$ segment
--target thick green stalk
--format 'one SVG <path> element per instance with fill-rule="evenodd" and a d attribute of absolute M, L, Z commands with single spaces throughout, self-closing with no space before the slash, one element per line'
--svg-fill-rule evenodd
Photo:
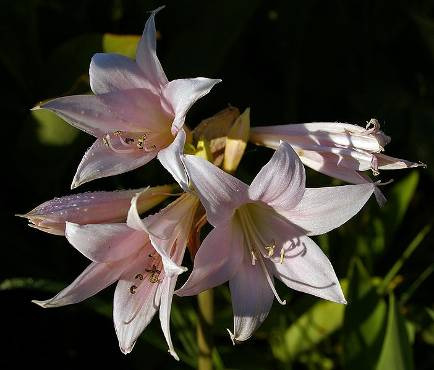
<path fill-rule="evenodd" d="M 198 317 L 197 330 L 198 352 L 198 370 L 212 370 L 213 366 L 212 359 L 213 344 L 211 331 L 214 317 L 214 310 L 213 305 L 214 301 L 213 290 L 210 289 L 203 292 L 198 295 Z"/>

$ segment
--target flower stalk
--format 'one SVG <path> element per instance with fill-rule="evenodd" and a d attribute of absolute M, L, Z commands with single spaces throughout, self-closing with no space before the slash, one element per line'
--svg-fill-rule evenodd
<path fill-rule="evenodd" d="M 213 344 L 212 333 L 212 329 L 214 318 L 214 294 L 212 289 L 209 289 L 197 295 L 198 305 L 197 339 L 198 349 L 198 370 L 212 370 L 213 366 L 212 361 Z"/>

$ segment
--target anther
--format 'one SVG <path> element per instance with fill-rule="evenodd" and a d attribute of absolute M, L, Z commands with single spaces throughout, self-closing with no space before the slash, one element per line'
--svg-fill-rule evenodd
<path fill-rule="evenodd" d="M 160 281 L 159 278 L 159 274 L 162 272 L 156 268 L 156 265 L 154 265 L 153 264 L 152 269 L 145 269 L 146 272 L 150 272 L 151 273 L 149 277 L 149 281 L 152 283 L 156 283 Z"/>
<path fill-rule="evenodd" d="M 273 238 L 272 243 L 273 244 L 265 245 L 265 250 L 267 251 L 268 255 L 269 258 L 273 256 L 274 255 L 274 251 L 276 247 L 275 241 Z"/>
<path fill-rule="evenodd" d="M 135 294 L 136 292 L 137 287 L 136 285 L 132 285 L 129 290 L 130 290 L 131 295 L 132 294 Z"/>
<path fill-rule="evenodd" d="M 102 140 L 103 140 L 103 144 L 108 147 L 109 147 L 109 143 L 107 138 L 105 137 L 103 137 Z"/>
<path fill-rule="evenodd" d="M 280 258 L 279 263 L 282 264 L 284 260 L 284 248 L 282 247 L 280 251 Z"/>
<path fill-rule="evenodd" d="M 135 277 L 135 279 L 143 280 L 143 275 L 139 273 L 139 275 L 138 273 Z"/>
<path fill-rule="evenodd" d="M 366 129 L 372 133 L 373 133 L 377 132 L 380 128 L 380 125 L 377 119 L 373 118 L 371 120 L 367 122 Z"/>
<path fill-rule="evenodd" d="M 123 132 L 120 130 L 116 130 L 118 131 L 114 131 L 113 134 L 115 136 L 121 136 Z"/>
<path fill-rule="evenodd" d="M 251 251 L 252 260 L 251 262 L 253 266 L 255 265 L 257 258 L 255 253 L 252 249 Z"/>

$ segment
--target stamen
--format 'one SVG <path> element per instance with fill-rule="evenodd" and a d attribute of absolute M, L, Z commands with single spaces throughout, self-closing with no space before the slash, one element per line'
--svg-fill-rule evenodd
<path fill-rule="evenodd" d="M 271 246 L 263 237 L 256 227 L 255 223 L 252 219 L 250 214 L 247 210 L 247 212 L 240 212 L 243 216 L 242 218 L 243 224 L 248 233 L 253 240 L 251 240 L 252 244 L 263 247 L 263 250 L 259 249 L 261 253 L 265 256 L 266 255 L 268 259 L 274 254 L 274 250 L 276 246 L 274 238 Z"/>
<path fill-rule="evenodd" d="M 108 133 L 103 140 L 104 144 L 106 145 L 112 150 L 117 153 L 125 154 L 126 153 L 130 153 L 134 152 L 134 149 L 118 149 L 113 146 L 110 137 Z"/>
<path fill-rule="evenodd" d="M 252 259 L 251 263 L 253 266 L 256 264 L 255 260 L 256 262 L 257 258 L 255 253 L 252 249 L 251 252 Z"/>
<path fill-rule="evenodd" d="M 140 273 L 136 275 L 135 278 L 136 279 L 143 280 L 144 276 L 143 278 L 143 275 Z"/>
<path fill-rule="evenodd" d="M 371 169 L 374 176 L 378 176 L 379 175 L 378 166 L 378 160 L 374 155 L 371 160 Z"/>
<path fill-rule="evenodd" d="M 285 256 L 284 255 L 285 252 L 283 246 L 282 247 L 280 251 L 280 258 L 279 263 L 282 264 L 284 260 Z"/>
<path fill-rule="evenodd" d="M 383 186 L 388 185 L 394 182 L 394 179 L 391 179 L 385 182 L 381 182 L 381 180 L 376 181 L 375 184 L 377 186 Z"/>
<path fill-rule="evenodd" d="M 121 138 L 121 142 L 125 142 L 126 145 L 129 145 L 135 141 L 133 138 L 127 137 L 124 139 Z"/>
<path fill-rule="evenodd" d="M 143 137 L 139 137 L 137 140 L 137 144 L 136 144 L 138 149 L 142 149 L 140 150 L 144 149 L 144 142 L 145 138 L 142 136 Z"/>
<path fill-rule="evenodd" d="M 138 287 L 136 285 L 132 285 L 129 290 L 131 294 L 135 294 Z"/>
<path fill-rule="evenodd" d="M 267 245 L 265 245 L 265 250 L 267 250 L 268 254 L 269 259 L 270 258 L 274 255 L 274 251 L 276 247 L 275 240 L 273 239 L 271 244 Z"/>
<path fill-rule="evenodd" d="M 127 325 L 131 323 L 137 316 L 141 309 L 143 305 L 143 303 L 142 303 L 140 304 L 139 304 L 137 308 L 135 310 L 133 314 L 128 320 L 124 321 L 123 320 L 123 324 Z"/>
<path fill-rule="evenodd" d="M 155 283 L 160 282 L 159 277 L 159 273 L 160 275 L 161 271 L 157 269 L 156 265 L 152 265 L 152 269 L 145 269 L 146 272 L 150 272 L 149 280 L 151 283 Z"/>
<path fill-rule="evenodd" d="M 366 130 L 370 131 L 367 133 L 374 133 L 378 131 L 380 129 L 380 125 L 377 119 L 373 118 L 371 120 L 367 122 L 366 129 Z"/>
<path fill-rule="evenodd" d="M 282 305 L 286 305 L 286 300 L 282 300 L 279 296 L 276 290 L 273 282 L 271 278 L 267 268 L 261 256 L 260 255 L 259 259 L 261 266 L 266 277 L 268 283 L 274 295 L 278 302 Z"/>

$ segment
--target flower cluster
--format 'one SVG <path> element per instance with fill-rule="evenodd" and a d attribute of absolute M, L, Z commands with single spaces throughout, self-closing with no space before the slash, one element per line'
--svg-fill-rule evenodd
<path fill-rule="evenodd" d="M 248 339 L 266 318 L 274 300 L 285 305 L 274 285 L 275 277 L 293 289 L 339 303 L 346 303 L 337 277 L 329 260 L 310 236 L 323 234 L 338 227 L 357 214 L 375 191 L 378 196 L 377 184 L 361 171 L 413 167 L 420 165 L 381 154 L 390 138 L 380 131 L 377 120 L 371 120 L 367 128 L 341 123 L 315 123 L 257 127 L 249 133 L 249 110 L 240 115 L 236 109 L 230 108 L 205 121 L 190 135 L 183 123 L 187 112 L 196 101 L 208 93 L 219 80 L 200 77 L 168 81 L 156 55 L 156 33 L 154 19 L 158 9 L 151 13 L 138 46 L 135 61 L 117 54 L 95 54 L 90 65 L 90 85 L 94 95 L 68 96 L 51 100 L 34 108 L 50 110 L 74 126 L 96 137 L 96 141 L 84 155 L 73 180 L 72 189 L 91 180 L 123 173 L 139 167 L 156 157 L 171 174 L 177 184 L 122 191 L 85 193 L 66 196 L 46 202 L 24 215 L 32 227 L 56 235 L 64 235 L 70 244 L 92 262 L 70 285 L 48 300 L 34 302 L 43 307 L 57 307 L 80 302 L 117 281 L 113 306 L 113 318 L 121 352 L 128 353 L 158 310 L 162 329 L 171 354 L 177 359 L 169 329 L 172 295 L 191 296 L 229 281 L 234 315 L 234 327 L 230 334 L 233 344 Z M 239 165 L 248 140 L 275 149 L 273 156 L 248 185 L 231 175 Z M 343 186 L 306 189 L 304 164 L 323 173 L 351 183 Z M 177 276 L 186 271 L 182 264 L 187 246 L 195 263 L 187 281 L 176 291 Z M 200 244 L 199 230 L 208 221 L 214 228 Z M 151 210 L 166 199 L 175 199 L 156 213 Z"/>

